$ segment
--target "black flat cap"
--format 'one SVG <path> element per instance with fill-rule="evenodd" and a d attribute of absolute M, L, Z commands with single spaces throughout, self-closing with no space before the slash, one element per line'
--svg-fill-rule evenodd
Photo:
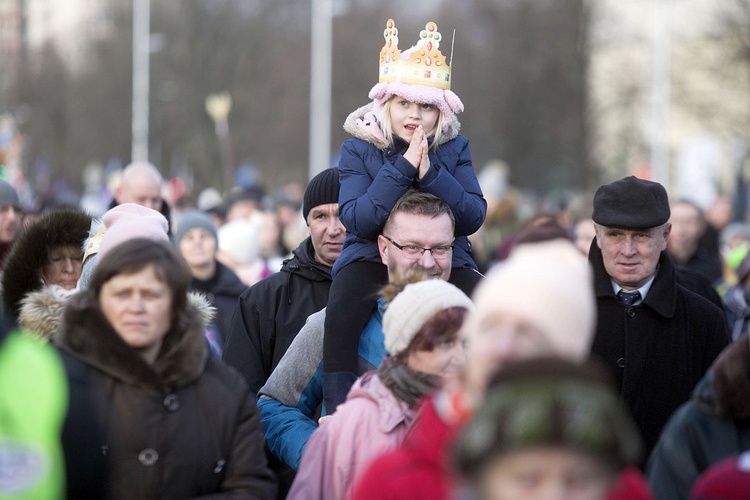
<path fill-rule="evenodd" d="M 660 226 L 668 221 L 670 216 L 670 210 L 667 192 L 661 184 L 654 182 L 640 179 L 630 176 L 600 187 L 594 195 L 592 220 L 597 223 L 604 226 L 640 229 Z"/>

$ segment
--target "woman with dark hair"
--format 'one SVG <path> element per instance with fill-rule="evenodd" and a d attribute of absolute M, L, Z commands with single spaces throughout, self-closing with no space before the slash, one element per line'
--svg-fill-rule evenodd
<path fill-rule="evenodd" d="M 393 298 L 388 304 L 383 317 L 383 333 L 387 354 L 377 371 L 368 372 L 355 382 L 345 402 L 314 432 L 305 446 L 299 470 L 289 494 L 288 499 L 341 499 L 350 497 L 355 483 L 370 462 L 382 453 L 392 450 L 400 445 L 415 418 L 417 405 L 423 397 L 440 385 L 441 377 L 460 367 L 463 361 L 463 346 L 459 330 L 467 313 L 473 306 L 469 298 L 455 286 L 441 280 L 431 279 L 405 285 L 400 293 L 390 285 L 382 292 L 386 300 Z"/>
<path fill-rule="evenodd" d="M 120 243 L 100 259 L 87 289 L 72 297 L 66 306 L 56 341 L 62 352 L 71 385 L 71 406 L 63 435 L 68 471 L 68 492 L 70 499 L 85 496 L 87 487 L 84 463 L 97 451 L 103 455 L 105 496 L 109 498 L 185 498 L 224 493 L 228 497 L 274 498 L 276 486 L 265 460 L 262 435 L 256 403 L 243 379 L 209 354 L 199 310 L 186 299 L 191 272 L 172 245 L 139 238 Z M 75 402 L 91 402 L 93 416 Z"/>

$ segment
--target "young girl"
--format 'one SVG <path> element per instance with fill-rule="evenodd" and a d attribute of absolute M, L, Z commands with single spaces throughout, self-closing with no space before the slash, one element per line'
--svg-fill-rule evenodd
<path fill-rule="evenodd" d="M 416 189 L 436 195 L 449 205 L 455 218 L 455 236 L 452 253 L 442 255 L 410 245 L 409 241 L 386 241 L 401 251 L 403 259 L 411 262 L 410 266 L 419 268 L 425 259 L 447 260 L 446 265 L 452 264 L 451 281 L 468 295 L 481 277 L 473 260 L 468 236 L 479 229 L 486 217 L 486 205 L 473 166 L 467 139 L 458 134 L 460 125 L 455 115 L 464 109 L 457 95 L 450 91 L 450 69 L 439 49 L 441 37 L 434 22 L 427 23 L 417 44 L 403 53 L 398 49 L 398 31 L 390 18 L 384 33 L 385 44 L 380 53 L 380 82 L 368 93 L 373 102 L 354 111 L 347 119 L 343 128 L 354 137 L 343 142 L 339 166 L 341 186 L 339 201 L 340 218 L 347 230 L 344 248 L 333 269 L 334 279 L 330 290 L 325 324 L 323 384 L 326 410 L 330 413 L 343 401 L 357 374 L 357 348 L 360 334 L 376 304 L 377 290 L 388 281 L 387 271 L 380 258 L 377 240 L 384 223 L 396 201 L 409 189 Z"/>

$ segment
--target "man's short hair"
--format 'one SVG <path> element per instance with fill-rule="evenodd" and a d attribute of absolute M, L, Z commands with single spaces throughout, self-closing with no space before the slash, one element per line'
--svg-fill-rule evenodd
<path fill-rule="evenodd" d="M 455 228 L 455 218 L 449 206 L 441 199 L 431 194 L 424 192 L 410 189 L 396 202 L 385 223 L 384 227 L 390 225 L 393 219 L 397 213 L 404 213 L 418 215 L 425 215 L 434 218 L 444 214 L 448 215 L 451 221 L 452 228 Z"/>

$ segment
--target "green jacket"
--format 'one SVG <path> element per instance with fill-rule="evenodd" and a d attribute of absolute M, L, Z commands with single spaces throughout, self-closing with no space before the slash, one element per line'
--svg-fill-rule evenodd
<path fill-rule="evenodd" d="M 0 337 L 0 499 L 60 499 L 64 497 L 65 487 L 64 461 L 60 437 L 67 408 L 68 396 L 66 377 L 62 364 L 54 348 L 35 338 L 13 331 L 4 338 Z"/>

